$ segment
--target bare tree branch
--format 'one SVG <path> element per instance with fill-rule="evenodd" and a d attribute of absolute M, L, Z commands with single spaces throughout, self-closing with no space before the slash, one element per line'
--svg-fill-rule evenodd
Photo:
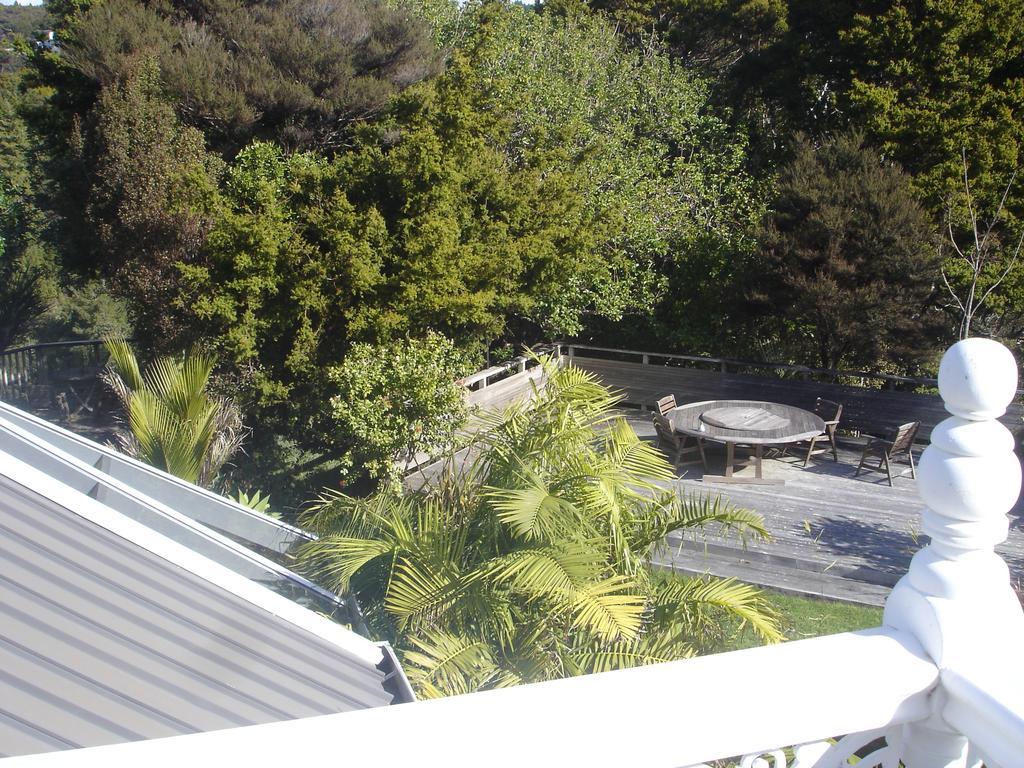
<path fill-rule="evenodd" d="M 992 216 L 984 223 L 984 232 L 982 233 L 977 212 L 971 190 L 966 148 L 962 148 L 961 155 L 962 162 L 964 191 L 974 245 L 965 252 L 957 241 L 953 225 L 953 203 L 952 198 L 947 202 L 946 221 L 949 240 L 955 253 L 964 260 L 971 274 L 966 287 L 966 295 L 962 298 L 953 287 L 945 270 L 940 270 L 947 290 L 956 303 L 960 313 L 959 334 L 961 339 L 969 336 L 973 319 L 992 294 L 1003 282 L 1017 264 L 1024 241 L 1024 230 L 1014 251 L 997 278 L 984 288 L 978 297 L 979 283 L 983 277 L 987 263 L 999 255 L 998 246 L 993 244 L 992 237 L 1004 213 L 1006 202 L 1016 178 L 1016 169 L 1011 175 Z"/>

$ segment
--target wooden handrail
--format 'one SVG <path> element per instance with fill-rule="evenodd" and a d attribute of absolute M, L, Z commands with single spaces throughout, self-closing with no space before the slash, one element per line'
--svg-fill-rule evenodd
<path fill-rule="evenodd" d="M 283 762 L 322 763 L 332 738 L 345 744 L 350 762 L 394 766 L 425 763 L 424 755 L 438 757 L 449 768 L 476 768 L 485 754 L 488 765 L 512 768 L 529 761 L 545 765 L 586 765 L 595 768 L 630 766 L 679 766 L 761 750 L 770 745 L 804 744 L 840 734 L 891 727 L 925 718 L 929 713 L 929 696 L 939 672 L 910 636 L 884 628 L 663 663 L 386 707 L 100 747 L 10 758 L 11 768 L 100 764 L 108 768 L 126 768 L 154 762 L 167 765 L 243 763 L 254 768 L 274 768 Z M 589 727 L 588 738 L 566 738 L 566 712 Z M 504 749 L 493 749 L 506 736 L 511 721 L 531 739 L 511 740 Z M 456 744 L 444 735 L 456 721 L 463 727 Z"/>
<path fill-rule="evenodd" d="M 647 360 L 655 358 L 681 360 L 691 362 L 747 368 L 756 368 L 791 371 L 819 375 L 826 375 L 836 377 L 843 376 L 875 379 L 903 383 L 910 383 L 923 386 L 937 386 L 937 380 L 933 378 L 919 377 L 910 377 L 846 369 L 828 369 L 783 363 L 750 361 L 728 358 L 633 350 L 560 342 L 560 345 L 570 350 L 585 350 L 635 356 Z"/>
<path fill-rule="evenodd" d="M 96 346 L 104 344 L 103 339 L 90 339 L 86 340 L 80 340 L 53 342 L 47 342 L 10 348 L 0 351 L 0 356 L 11 354 L 51 348 L 68 348 L 78 346 Z"/>
<path fill-rule="evenodd" d="M 641 358 L 641 364 L 650 365 L 650 358 L 656 358 L 717 365 L 723 373 L 727 373 L 730 366 L 736 368 L 756 368 L 789 371 L 813 375 L 822 375 L 834 378 L 845 377 L 880 380 L 892 384 L 903 383 L 921 386 L 937 387 L 937 379 L 926 377 L 911 377 L 848 369 L 829 369 L 783 363 L 746 361 L 732 358 L 727 358 L 613 348 L 565 342 L 556 342 L 553 346 L 567 348 L 570 358 L 576 350 L 584 350 L 634 356 Z M 1017 395 L 1024 395 L 1024 389 L 1017 389 Z"/>

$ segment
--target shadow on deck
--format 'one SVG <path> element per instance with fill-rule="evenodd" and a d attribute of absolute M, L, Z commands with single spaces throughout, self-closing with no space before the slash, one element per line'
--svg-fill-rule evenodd
<path fill-rule="evenodd" d="M 911 557 L 929 540 L 920 531 L 921 501 L 907 465 L 897 465 L 899 473 L 890 489 L 884 472 L 868 472 L 854 478 L 863 443 L 855 440 L 841 443 L 838 464 L 828 455 L 815 456 L 805 469 L 802 458 L 792 455 L 764 460 L 764 477 L 785 482 L 781 485 L 746 485 L 705 482 L 700 464 L 681 468 L 678 484 L 688 492 L 719 494 L 725 500 L 763 515 L 773 540 L 744 544 L 712 533 L 671 537 L 655 555 L 656 563 L 678 571 L 729 576 L 782 591 L 881 606 L 892 585 L 907 571 Z M 1019 499 L 1010 516 L 1010 536 L 996 551 L 1008 562 L 1014 581 L 1024 581 L 1024 503 Z M 654 441 L 654 431 L 647 416 L 634 411 L 624 414 L 641 439 Z M 711 473 L 722 473 L 725 453 L 713 447 L 709 457 Z M 752 469 L 742 469 L 737 476 L 752 474 Z"/>

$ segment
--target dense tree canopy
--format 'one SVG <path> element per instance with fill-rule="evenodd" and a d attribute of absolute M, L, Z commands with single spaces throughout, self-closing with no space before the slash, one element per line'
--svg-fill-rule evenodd
<path fill-rule="evenodd" d="M 666 278 L 694 258 L 709 268 L 710 279 L 692 272 L 693 281 L 680 286 L 681 300 L 712 306 L 736 255 L 750 245 L 752 225 L 762 211 L 757 188 L 745 170 L 745 144 L 713 110 L 708 81 L 678 65 L 656 47 L 629 50 L 608 23 L 583 16 L 540 15 L 515 7 L 491 12 L 472 50 L 474 79 L 463 84 L 487 93 L 487 110 L 507 113 L 508 128 L 498 145 L 512 167 L 558 168 L 572 174 L 571 185 L 581 193 L 588 219 L 601 224 L 595 228 L 589 270 L 580 281 L 557 280 L 558 271 L 539 279 L 557 281 L 558 293 L 541 301 L 530 318 L 549 334 L 579 333 L 592 319 L 645 315 L 666 291 Z M 703 324 L 696 316 L 679 331 L 691 344 Z"/>
<path fill-rule="evenodd" d="M 37 170 L 33 157 L 34 144 L 21 113 L 28 99 L 20 93 L 21 73 L 0 73 L 0 349 L 25 340 L 33 325 L 46 309 L 48 296 L 52 291 L 56 268 L 54 255 L 46 240 L 48 220 L 38 204 L 38 188 L 45 183 L 34 176 Z"/>
<path fill-rule="evenodd" d="M 199 343 L 219 363 L 213 383 L 237 393 L 252 423 L 298 448 L 342 455 L 327 406 L 337 387 L 325 373 L 358 346 L 442 333 L 470 360 L 490 349 L 570 336 L 696 353 L 759 356 L 765 348 L 796 362 L 912 369 L 947 339 L 955 325 L 935 254 L 947 221 L 958 243 L 970 233 L 958 164 L 963 149 L 979 210 L 991 209 L 1020 159 L 1023 13 L 1014 2 L 741 0 L 557 0 L 532 8 L 497 0 L 461 4 L 452 0 L 281 0 L 53 0 L 60 50 L 35 52 L 18 92 L 17 127 L 1 143 L 45 179 L 27 196 L 5 192 L 4 269 L 51 264 L 40 292 L 17 290 L 50 306 L 47 333 L 125 325 L 110 290 L 127 303 L 144 353 L 171 353 Z M 1024 333 L 1024 266 L 1015 266 L 988 303 L 977 328 L 1013 339 Z M 1022 208 L 1021 173 L 1010 188 L 997 243 L 1012 246 Z M 969 284 L 969 276 L 950 258 L 944 272 L 955 293 Z M 863 151 L 836 136 L 859 129 Z"/>
<path fill-rule="evenodd" d="M 378 3 L 343 2 L 321 3 L 310 0 L 286 0 L 280 3 L 207 1 L 199 2 L 140 2 L 136 0 L 100 0 L 64 19 L 64 59 L 98 88 L 120 83 L 134 72 L 141 57 L 157 61 L 167 96 L 185 122 L 203 131 L 210 145 L 229 155 L 253 138 L 271 138 L 289 148 L 337 149 L 350 141 L 352 124 L 378 113 L 391 94 L 434 73 L 439 59 L 424 24 Z"/>
<path fill-rule="evenodd" d="M 661 35 L 669 49 L 685 66 L 720 72 L 729 70 L 750 54 L 777 40 L 788 28 L 787 12 L 791 6 L 786 0 L 592 0 L 591 7 L 606 12 L 639 40 L 652 35 Z"/>
<path fill-rule="evenodd" d="M 119 293 L 130 301 L 139 337 L 149 348 L 172 348 L 190 340 L 188 331 L 169 310 L 176 295 L 177 264 L 187 259 L 203 236 L 204 222 L 173 208 L 176 192 L 189 174 L 203 174 L 214 161 L 206 154 L 202 133 L 181 124 L 170 105 L 163 100 L 160 90 L 160 71 L 150 59 L 128 77 L 104 90 L 84 125 L 80 142 L 82 149 L 76 168 L 90 181 L 83 207 L 92 238 L 79 246 L 93 255 L 90 260 L 103 274 L 111 277 Z"/>
<path fill-rule="evenodd" d="M 708 110 L 703 83 L 656 54 L 627 53 L 608 27 L 595 21 L 540 18 L 522 9 L 492 9 L 478 36 L 452 55 L 447 74 L 398 98 L 382 118 L 356 132 L 356 147 L 332 160 L 313 152 L 286 154 L 271 144 L 255 144 L 242 151 L 222 180 L 210 172 L 193 174 L 176 216 L 209 224 L 204 241 L 180 263 L 181 285 L 173 313 L 186 315 L 197 334 L 218 346 L 252 385 L 253 402 L 269 404 L 323 387 L 322 370 L 356 341 L 378 342 L 435 329 L 473 350 L 527 325 L 531 338 L 578 332 L 588 314 L 615 318 L 649 305 L 661 288 L 660 270 L 696 252 L 725 269 L 730 251 L 748 239 L 757 205 L 750 200 L 751 182 L 741 171 L 742 146 Z M 696 277 L 690 295 L 705 283 Z"/>
<path fill-rule="evenodd" d="M 913 198 L 909 181 L 898 169 L 881 161 L 875 152 L 862 146 L 862 135 L 848 132 L 816 149 L 806 142 L 799 144 L 794 158 L 781 172 L 773 213 L 767 223 L 761 254 L 753 272 L 751 295 L 766 308 L 762 322 L 783 321 L 786 326 L 772 328 L 783 344 L 806 360 L 815 355 L 821 368 L 869 367 L 883 360 L 906 366 L 927 357 L 934 347 L 927 336 L 935 324 L 927 309 L 936 294 L 939 256 L 926 212 Z"/>
<path fill-rule="evenodd" d="M 928 208 L 939 212 L 951 193 L 961 193 L 961 149 L 967 150 L 977 197 L 996 200 L 1012 171 L 1020 165 L 1024 151 L 1024 5 L 1013 0 L 988 0 L 907 2 L 892 0 L 882 3 L 870 3 L 855 16 L 851 28 L 843 32 L 843 42 L 850 51 L 852 78 L 849 100 L 854 117 L 861 119 L 869 136 L 886 156 L 898 162 L 913 176 Z M 1023 186 L 1013 189 L 1015 212 L 1024 209 Z"/>
<path fill-rule="evenodd" d="M 247 369 L 264 403 L 295 395 L 291 388 L 320 378 L 323 365 L 338 361 L 352 341 L 382 341 L 435 329 L 475 349 L 502 331 L 506 314 L 553 290 L 550 281 L 531 282 L 530 277 L 549 267 L 568 278 L 587 264 L 589 230 L 576 194 L 559 173 L 512 172 L 484 139 L 489 117 L 473 110 L 469 93 L 442 84 L 415 94 L 396 106 L 395 117 L 361 134 L 360 149 L 331 161 L 312 153 L 283 154 L 270 144 L 256 144 L 241 152 L 219 189 L 208 176 L 192 193 L 192 205 L 213 223 L 195 262 L 181 266 L 184 282 L 177 306 L 237 365 Z"/>

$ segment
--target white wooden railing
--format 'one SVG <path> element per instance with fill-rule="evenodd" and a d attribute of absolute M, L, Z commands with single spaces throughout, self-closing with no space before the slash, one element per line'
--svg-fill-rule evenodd
<path fill-rule="evenodd" d="M 978 768 L 1016 768 L 1024 764 L 1024 615 L 1012 590 L 1007 567 L 992 549 L 1007 536 L 1008 514 L 1019 494 L 1021 471 L 1009 432 L 996 419 L 1015 395 L 1017 365 L 1006 349 L 989 340 L 973 339 L 955 344 L 942 359 L 938 387 L 952 416 L 935 429 L 919 467 L 923 531 L 932 537 L 888 599 L 882 627 L 786 644 L 426 702 L 165 739 L 12 759 L 9 766 L 101 765 L 111 768 L 145 765 L 247 765 L 321 764 L 419 766 L 586 766 L 679 768 L 732 758 L 742 768 L 839 768 L 860 752 L 858 768 Z"/>

